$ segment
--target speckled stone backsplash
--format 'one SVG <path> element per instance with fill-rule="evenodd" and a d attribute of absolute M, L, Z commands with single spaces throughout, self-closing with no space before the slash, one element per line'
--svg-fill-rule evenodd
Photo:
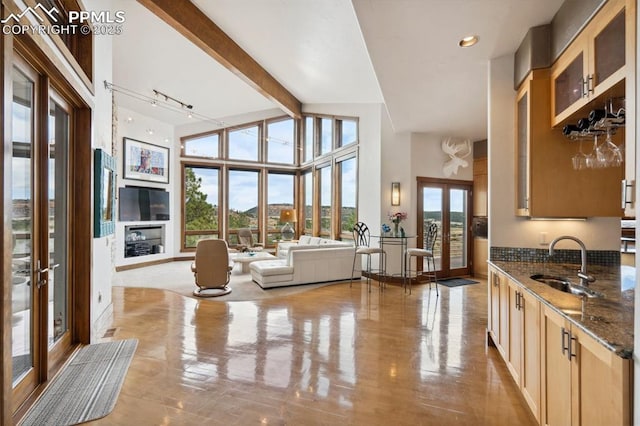
<path fill-rule="evenodd" d="M 502 247 L 490 247 L 490 260 L 495 261 L 525 262 L 536 263 L 570 263 L 581 264 L 581 254 L 579 250 L 554 249 L 554 256 L 549 256 L 549 249 L 524 248 Z M 608 266 L 621 264 L 620 251 L 587 250 L 587 264 L 594 264 Z"/>

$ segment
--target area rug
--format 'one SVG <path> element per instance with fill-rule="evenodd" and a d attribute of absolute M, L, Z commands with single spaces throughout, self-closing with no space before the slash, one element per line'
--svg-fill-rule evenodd
<path fill-rule="evenodd" d="M 193 296 L 193 292 L 196 288 L 193 274 L 190 269 L 191 261 L 176 261 L 167 263 L 123 271 L 116 273 L 114 285 L 125 287 L 154 288 L 172 291 L 182 295 L 200 300 L 204 299 Z M 223 302 L 236 301 L 250 301 L 292 295 L 335 283 L 324 283 L 300 285 L 267 289 L 263 289 L 257 284 L 253 282 L 249 273 L 242 273 L 238 264 L 232 272 L 231 279 L 229 285 L 232 289 L 231 293 L 220 297 L 206 298 L 206 300 Z"/>
<path fill-rule="evenodd" d="M 451 288 L 466 285 L 478 283 L 478 281 L 462 278 L 446 278 L 444 279 L 440 279 L 437 281 L 439 285 L 440 284 Z"/>
<path fill-rule="evenodd" d="M 110 413 L 114 408 L 121 388 L 138 343 L 137 338 L 89 345 L 81 348 L 54 378 L 36 402 L 23 419 L 22 426 L 39 425 L 53 425 L 58 426 L 78 424 L 103 417 Z"/>

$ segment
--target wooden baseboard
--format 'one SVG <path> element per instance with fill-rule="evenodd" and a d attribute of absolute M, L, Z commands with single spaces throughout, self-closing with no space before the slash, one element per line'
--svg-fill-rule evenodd
<path fill-rule="evenodd" d="M 134 264 L 117 266 L 115 271 L 117 272 L 135 269 L 150 266 L 168 263 L 175 261 L 187 261 L 191 260 L 191 261 L 195 259 L 195 255 L 193 256 L 177 257 L 161 259 L 142 262 Z"/>

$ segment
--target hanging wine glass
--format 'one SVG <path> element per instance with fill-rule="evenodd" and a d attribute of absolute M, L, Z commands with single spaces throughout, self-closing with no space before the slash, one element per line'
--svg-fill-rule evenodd
<path fill-rule="evenodd" d="M 582 147 L 582 140 L 580 140 L 579 143 L 579 151 L 572 158 L 573 169 L 576 170 L 582 170 L 586 168 L 587 166 L 587 155 L 583 152 Z"/>
<path fill-rule="evenodd" d="M 597 135 L 598 134 L 594 135 L 594 143 L 592 151 L 587 155 L 585 160 L 586 162 L 586 167 L 589 168 L 596 168 L 598 167 L 597 163 L 598 163 L 597 157 L 598 139 Z"/>
<path fill-rule="evenodd" d="M 606 139 L 603 150 L 606 160 L 607 166 L 612 167 L 619 167 L 622 163 L 622 154 L 619 148 L 613 142 L 611 138 L 611 132 L 610 128 L 607 128 Z"/>

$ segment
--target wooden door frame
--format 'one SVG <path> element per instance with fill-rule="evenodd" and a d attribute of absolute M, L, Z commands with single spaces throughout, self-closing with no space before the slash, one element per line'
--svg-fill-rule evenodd
<path fill-rule="evenodd" d="M 1 40 L 3 63 L 1 80 L 4 95 L 2 103 L 2 148 L 0 152 L 0 163 L 4 166 L 0 175 L 0 208 L 3 212 L 2 247 L 1 265 L 3 280 L 2 290 L 4 303 L 0 307 L 4 324 L 11 324 L 11 279 L 12 233 L 5 230 L 11 229 L 12 206 L 11 193 L 12 135 L 7 125 L 12 119 L 12 70 L 16 57 L 21 57 L 41 75 L 72 105 L 73 111 L 70 124 L 73 137 L 70 141 L 69 152 L 70 192 L 69 197 L 71 217 L 71 237 L 69 241 L 70 319 L 69 328 L 72 346 L 67 357 L 77 345 L 90 343 L 91 333 L 91 279 L 92 241 L 92 179 L 91 110 L 89 106 L 93 101 L 81 93 L 49 57 L 56 57 L 43 52 L 39 43 L 28 36 L 2 35 Z M 22 416 L 44 388 L 44 384 L 62 365 L 63 361 L 49 366 L 46 359 L 39 371 L 41 383 L 31 395 L 22 403 L 13 399 L 12 368 L 12 327 L 4 327 L 1 336 L 3 351 L 3 367 L 1 371 L 0 404 L 0 424 L 13 424 Z M 4 13 L 4 3 L 0 12 Z M 41 352 L 48 350 L 46 346 Z"/>
<path fill-rule="evenodd" d="M 471 226 L 473 199 L 473 180 L 459 180 L 438 178 L 422 177 L 417 177 L 416 195 L 417 241 L 417 247 L 422 248 L 424 247 L 423 209 L 423 198 L 422 189 L 426 186 L 430 185 L 443 187 L 443 193 L 451 188 L 458 188 L 467 190 L 467 204 L 468 208 L 467 215 L 467 239 L 466 243 L 467 253 L 467 263 L 466 272 L 462 275 L 470 275 L 473 270 L 473 238 L 471 238 Z M 448 272 L 444 275 L 437 275 L 443 278 L 450 276 L 450 253 L 447 246 L 446 253 L 443 246 L 441 261 L 441 270 Z M 449 227 L 449 205 L 443 205 L 442 220 L 442 227 L 443 231 Z M 421 257 L 418 260 L 418 267 L 422 268 Z M 441 235 L 442 241 L 444 241 L 444 235 Z M 448 201 L 448 195 L 444 198 Z"/>

